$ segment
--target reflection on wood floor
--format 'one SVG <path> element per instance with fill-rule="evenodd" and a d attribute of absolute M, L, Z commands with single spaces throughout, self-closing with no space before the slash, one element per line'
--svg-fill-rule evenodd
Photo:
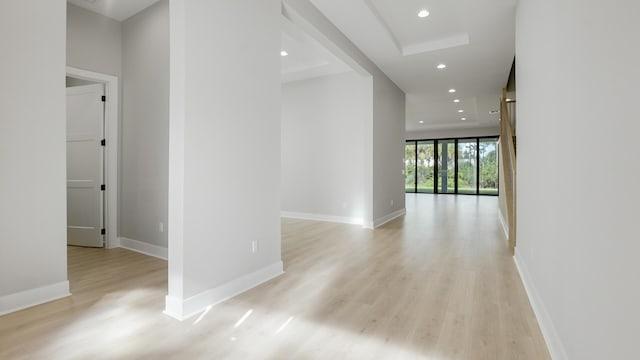
<path fill-rule="evenodd" d="M 407 215 L 373 231 L 350 225 L 283 219 L 282 253 L 286 274 L 181 323 L 162 314 L 167 280 L 166 262 L 122 249 L 102 250 L 69 247 L 69 274 L 73 296 L 12 314 L 0 317 L 0 359 L 220 359 L 333 359 L 549 359 L 547 350 L 497 220 L 497 197 L 409 194 L 407 198 Z"/>

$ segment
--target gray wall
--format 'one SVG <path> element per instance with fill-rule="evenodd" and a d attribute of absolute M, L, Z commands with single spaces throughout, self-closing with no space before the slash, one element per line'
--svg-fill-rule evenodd
<path fill-rule="evenodd" d="M 83 69 L 115 76 L 122 78 L 122 24 L 114 20 L 73 5 L 67 4 L 67 65 Z"/>
<path fill-rule="evenodd" d="M 370 225 L 377 223 L 387 217 L 405 208 L 404 175 L 405 107 L 405 94 L 387 76 L 308 0 L 283 0 L 286 15 L 308 32 L 351 67 L 362 74 L 366 73 L 371 76 L 373 85 L 373 103 L 371 109 L 373 121 L 365 126 L 365 149 L 370 156 L 364 160 L 365 171 L 370 174 L 364 188 L 365 192 L 371 194 L 368 198 L 370 213 L 365 215 Z"/>
<path fill-rule="evenodd" d="M 376 225 L 387 216 L 405 208 L 405 179 L 404 175 L 405 133 L 405 93 L 382 73 L 375 72 L 373 79 L 373 165 L 372 173 L 373 179 L 373 213 L 374 225 Z"/>
<path fill-rule="evenodd" d="M 519 0 L 517 13 L 516 46 L 518 107 L 518 163 L 517 204 L 518 210 L 516 258 L 540 322 L 555 359 L 638 359 L 638 335 L 640 331 L 640 288 L 638 284 L 640 244 L 638 232 L 638 209 L 640 194 L 637 190 L 640 171 L 637 142 L 640 126 L 636 107 L 640 77 L 640 49 L 638 45 L 640 2 L 614 0 L 600 6 L 588 6 L 580 0 Z"/>
<path fill-rule="evenodd" d="M 216 1 L 171 0 L 170 96 L 169 267 L 169 293 L 166 312 L 178 318 L 190 314 L 282 272 L 280 240 L 280 70 L 281 4 L 278 0 Z M 252 252 L 252 241 L 258 241 L 258 251 Z"/>
<path fill-rule="evenodd" d="M 121 132 L 121 163 L 120 236 L 160 246 L 167 247 L 167 231 L 160 232 L 160 223 L 167 224 L 168 176 L 169 79 L 169 9 L 168 0 L 164 0 L 157 3 L 123 22 L 122 26 L 123 42 L 123 102 L 122 106 L 123 112 Z"/>
<path fill-rule="evenodd" d="M 350 219 L 363 221 L 367 204 L 364 189 L 365 178 L 369 178 L 370 174 L 365 174 L 364 164 L 365 152 L 365 124 L 372 121 L 370 109 L 372 98 L 372 85 L 369 77 L 364 77 L 354 72 L 330 76 L 282 84 L 282 147 L 281 151 L 282 167 L 282 211 L 300 213 L 320 217 L 339 217 L 346 222 Z"/>
<path fill-rule="evenodd" d="M 2 65 L 0 69 L 0 205 L 0 242 L 2 246 L 0 253 L 0 314 L 25 306 L 35 304 L 68 294 L 66 259 L 66 172 L 65 91 L 65 2 L 61 0 L 32 0 L 28 1 L 0 1 L 0 42 L 2 46 Z M 19 297 L 9 296 L 21 292 Z"/>

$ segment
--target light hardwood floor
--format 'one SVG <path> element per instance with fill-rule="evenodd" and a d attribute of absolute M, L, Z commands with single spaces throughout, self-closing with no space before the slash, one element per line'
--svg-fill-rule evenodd
<path fill-rule="evenodd" d="M 548 352 L 497 221 L 497 197 L 407 195 L 407 216 L 373 231 L 350 225 L 283 219 L 282 251 L 286 274 L 212 308 L 199 316 L 179 322 L 162 314 L 167 278 L 167 262 L 121 249 L 112 250 L 69 248 L 69 274 L 73 296 L 26 310 L 0 317 L 0 359 L 383 359 L 549 359 Z"/>

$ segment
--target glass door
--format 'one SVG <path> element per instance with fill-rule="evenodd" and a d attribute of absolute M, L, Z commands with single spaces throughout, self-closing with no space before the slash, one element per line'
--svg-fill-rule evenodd
<path fill-rule="evenodd" d="M 445 140 L 437 140 L 437 156 L 438 160 L 437 165 L 438 169 L 437 173 L 438 173 L 437 185 L 438 193 L 455 193 L 455 164 L 456 154 L 455 139 L 449 139 Z"/>
<path fill-rule="evenodd" d="M 477 194 L 477 138 L 472 139 L 458 139 L 457 164 L 458 194 Z"/>
<path fill-rule="evenodd" d="M 405 192 L 416 192 L 416 142 L 407 142 L 405 148 Z"/>
<path fill-rule="evenodd" d="M 498 175 L 497 138 L 481 138 L 479 141 L 479 164 L 480 168 L 479 175 L 479 193 L 485 195 L 498 195 Z"/>
<path fill-rule="evenodd" d="M 417 144 L 417 192 L 426 193 L 433 193 L 434 191 L 435 156 L 435 152 L 434 141 L 419 141 Z"/>

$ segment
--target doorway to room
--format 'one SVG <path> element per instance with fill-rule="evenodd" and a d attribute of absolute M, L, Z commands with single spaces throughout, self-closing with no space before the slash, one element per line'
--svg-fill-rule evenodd
<path fill-rule="evenodd" d="M 117 205 L 118 111 L 118 79 L 114 76 L 88 71 L 67 66 L 67 223 L 68 229 L 67 244 L 74 245 L 96 247 L 113 247 L 118 245 L 117 228 Z"/>
<path fill-rule="evenodd" d="M 106 230 L 104 226 L 104 192 L 106 188 L 104 180 L 104 147 L 106 142 L 104 138 L 104 105 L 106 98 L 104 94 L 104 84 L 84 81 L 67 76 L 66 101 L 67 116 L 66 120 L 67 196 L 67 244 L 75 246 L 96 247 L 104 247 Z"/>

